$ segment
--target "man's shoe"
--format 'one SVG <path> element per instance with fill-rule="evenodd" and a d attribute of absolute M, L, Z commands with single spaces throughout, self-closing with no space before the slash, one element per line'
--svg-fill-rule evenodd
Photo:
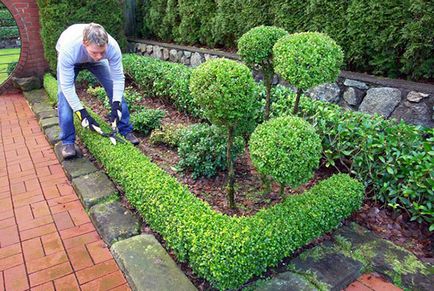
<path fill-rule="evenodd" d="M 64 159 L 70 159 L 76 156 L 75 144 L 74 146 L 74 144 L 65 144 L 67 145 L 63 145 L 62 148 L 61 153 Z"/>
<path fill-rule="evenodd" d="M 139 143 L 139 141 L 132 132 L 130 132 L 125 135 L 125 139 L 126 139 L 134 145 L 138 145 Z"/>

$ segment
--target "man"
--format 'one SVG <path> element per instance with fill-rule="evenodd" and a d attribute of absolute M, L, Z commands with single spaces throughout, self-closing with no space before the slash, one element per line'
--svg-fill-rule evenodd
<path fill-rule="evenodd" d="M 62 143 L 62 155 L 66 159 L 76 156 L 75 145 L 75 129 L 73 121 L 73 112 L 77 114 L 83 126 L 95 131 L 99 131 L 99 125 L 88 113 L 77 96 L 74 83 L 79 72 L 84 69 L 89 70 L 97 78 L 104 88 L 110 100 L 111 108 L 111 124 L 115 121 L 120 134 L 136 146 L 139 142 L 132 132 L 132 126 L 129 120 L 129 111 L 123 95 L 125 85 L 124 80 L 121 51 L 117 42 L 105 30 L 100 24 L 92 23 L 88 24 L 76 24 L 69 27 L 62 33 L 56 45 L 56 49 L 58 53 L 57 68 L 58 90 L 58 107 L 59 123 L 61 131 L 60 136 Z"/>

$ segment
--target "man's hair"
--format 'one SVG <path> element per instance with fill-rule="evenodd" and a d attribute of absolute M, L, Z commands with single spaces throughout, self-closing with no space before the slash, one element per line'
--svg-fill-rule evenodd
<path fill-rule="evenodd" d="M 94 44 L 101 47 L 107 45 L 108 43 L 108 35 L 104 28 L 100 25 L 95 23 L 88 23 L 90 24 L 86 25 L 83 31 L 83 42 L 86 44 Z"/>

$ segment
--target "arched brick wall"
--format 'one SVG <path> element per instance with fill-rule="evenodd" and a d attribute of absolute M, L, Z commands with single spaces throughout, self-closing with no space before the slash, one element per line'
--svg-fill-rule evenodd
<path fill-rule="evenodd" d="M 48 65 L 44 57 L 43 45 L 40 36 L 40 28 L 38 7 L 35 0 L 0 0 L 1 2 L 5 4 L 14 17 L 20 32 L 21 44 L 21 53 L 19 61 L 13 74 L 15 76 L 22 77 L 26 77 L 34 75 L 42 76 L 48 69 Z M 0 88 L 0 94 L 8 90 L 13 86 L 10 77 Z"/>

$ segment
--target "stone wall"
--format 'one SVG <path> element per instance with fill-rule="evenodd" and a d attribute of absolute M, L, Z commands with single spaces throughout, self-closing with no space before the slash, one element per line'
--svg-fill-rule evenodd
<path fill-rule="evenodd" d="M 376 113 L 388 118 L 393 118 L 397 120 L 403 120 L 409 123 L 434 128 L 434 85 L 395 79 L 379 78 L 365 74 L 343 71 L 335 83 L 322 85 L 310 90 L 307 94 L 313 98 L 338 104 L 346 109 L 364 112 L 372 114 Z M 194 67 L 199 65 L 209 59 L 223 57 L 236 60 L 240 60 L 238 55 L 221 51 L 163 43 L 153 41 L 130 38 L 129 42 L 128 51 L 154 57 L 159 59 L 183 64 Z M 288 85 L 276 75 L 272 83 Z M 254 73 L 255 79 L 260 80 L 261 75 Z"/>

